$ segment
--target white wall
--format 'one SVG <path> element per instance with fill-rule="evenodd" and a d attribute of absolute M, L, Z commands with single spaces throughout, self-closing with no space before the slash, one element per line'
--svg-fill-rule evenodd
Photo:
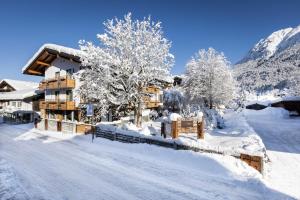
<path fill-rule="evenodd" d="M 57 58 L 52 62 L 50 67 L 45 71 L 45 79 L 48 79 L 55 78 L 55 74 L 56 72 L 60 72 L 60 76 L 66 76 L 66 70 L 71 68 L 74 69 L 75 74 L 80 68 L 80 64 L 76 62 L 71 61 L 63 58 Z"/>
<path fill-rule="evenodd" d="M 46 90 L 45 95 L 45 100 L 48 101 L 55 101 L 55 91 L 58 91 L 56 90 Z M 60 89 L 59 92 L 60 92 L 59 96 L 59 100 L 61 101 L 65 101 L 67 97 L 66 92 L 69 89 Z"/>
<path fill-rule="evenodd" d="M 17 100 L 11 100 L 13 101 L 9 101 L 9 105 L 7 101 L 6 104 L 3 105 L 3 110 L 13 111 L 17 110 L 21 110 L 32 111 L 32 102 L 28 102 Z M 18 102 L 21 102 L 21 106 L 19 108 L 18 104 L 19 106 Z M 13 102 L 15 102 L 15 106 L 13 106 Z"/>

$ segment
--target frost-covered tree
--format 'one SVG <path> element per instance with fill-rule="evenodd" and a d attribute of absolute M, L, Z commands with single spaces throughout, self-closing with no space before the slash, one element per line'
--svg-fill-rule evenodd
<path fill-rule="evenodd" d="M 95 106 L 94 109 L 94 120 L 96 121 L 100 121 L 102 116 L 106 114 L 109 108 L 109 102 L 107 96 L 106 87 L 105 83 L 101 80 L 101 77 L 97 76 L 96 68 L 92 69 L 91 67 L 85 67 L 85 69 L 80 71 L 76 75 L 80 80 L 80 86 L 78 90 L 78 96 L 84 101 L 82 102 L 91 103 Z M 82 108 L 81 116 L 84 121 L 88 120 L 86 116 L 86 105 L 81 104 L 81 108 Z M 98 73 L 101 74 L 100 70 Z"/>
<path fill-rule="evenodd" d="M 105 29 L 105 33 L 96 35 L 102 45 L 97 46 L 90 42 L 80 41 L 81 50 L 85 52 L 85 56 L 82 57 L 82 63 L 85 69 L 82 75 L 87 78 L 83 80 L 88 87 L 82 87 L 81 92 L 85 94 L 86 98 L 96 99 L 100 101 L 99 105 L 110 104 L 119 107 L 131 108 L 134 112 L 136 125 L 141 127 L 141 120 L 143 103 L 142 99 L 145 94 L 143 89 L 157 80 L 169 76 L 170 69 L 174 62 L 174 57 L 169 52 L 171 44 L 163 35 L 162 27 L 160 22 L 153 22 L 150 17 L 139 20 L 132 20 L 130 12 L 121 19 L 114 19 L 104 22 Z M 87 92 L 82 90 L 89 88 Z"/>
<path fill-rule="evenodd" d="M 165 90 L 163 94 L 163 104 L 165 108 L 173 112 L 178 112 L 182 109 L 183 105 L 184 99 L 183 93 L 177 88 L 173 88 L 171 89 Z"/>
<path fill-rule="evenodd" d="M 210 108 L 216 105 L 227 105 L 233 97 L 234 89 L 234 81 L 232 77 L 231 72 L 229 68 L 229 63 L 225 57 L 223 53 L 218 52 L 212 48 L 209 48 L 207 51 L 203 49 L 198 52 L 186 65 L 186 69 L 184 85 L 185 90 L 188 95 L 192 99 L 202 98 Z"/>

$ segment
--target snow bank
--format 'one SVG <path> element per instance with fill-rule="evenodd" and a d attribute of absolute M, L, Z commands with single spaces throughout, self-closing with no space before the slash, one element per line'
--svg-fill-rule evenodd
<path fill-rule="evenodd" d="M 254 115 L 257 117 L 257 121 L 258 120 L 262 118 L 275 119 L 280 119 L 289 118 L 289 111 L 286 110 L 282 108 L 266 107 L 268 108 L 264 108 L 266 109 L 256 111 L 252 110 L 246 110 L 244 111 L 246 115 Z"/>
<path fill-rule="evenodd" d="M 182 118 L 179 114 L 175 113 L 171 113 L 169 117 L 169 120 L 172 121 L 177 121 L 177 120 Z"/>
<path fill-rule="evenodd" d="M 177 139 L 179 143 L 195 147 L 211 150 L 230 155 L 234 155 L 238 156 L 240 153 L 244 153 L 250 155 L 262 156 L 263 158 L 265 155 L 265 147 L 261 139 L 254 130 L 247 122 L 243 112 L 235 112 L 232 110 L 227 110 L 224 115 L 225 127 L 222 129 L 211 129 L 205 130 L 205 140 L 197 140 L 196 135 L 194 134 L 185 134 L 184 137 L 180 137 Z"/>

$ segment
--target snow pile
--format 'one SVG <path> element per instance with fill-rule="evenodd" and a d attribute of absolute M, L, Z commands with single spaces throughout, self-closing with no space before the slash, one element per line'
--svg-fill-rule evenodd
<path fill-rule="evenodd" d="M 244 110 L 245 114 L 250 115 L 255 115 L 257 118 L 257 120 L 263 120 L 262 118 L 276 119 L 280 119 L 289 118 L 289 111 L 286 110 L 282 108 L 266 107 L 268 108 L 266 108 L 262 110 L 257 111 L 251 110 Z"/>
<path fill-rule="evenodd" d="M 181 115 L 180 115 L 176 113 L 171 113 L 169 116 L 169 120 L 172 121 L 176 121 L 182 118 Z"/>
<path fill-rule="evenodd" d="M 271 90 L 273 91 L 266 92 L 262 94 L 258 95 L 254 93 L 246 93 L 246 100 L 245 105 L 251 105 L 256 103 L 262 105 L 268 106 L 272 103 L 281 99 L 278 95 L 279 91 L 277 90 Z"/>
<path fill-rule="evenodd" d="M 221 129 L 213 129 L 205 130 L 205 140 L 197 140 L 196 135 L 194 134 L 185 134 L 184 137 L 179 137 L 177 142 L 187 145 L 205 149 L 209 150 L 213 150 L 222 153 L 232 155 L 238 155 L 241 153 L 249 154 L 250 155 L 265 156 L 265 147 L 261 139 L 253 129 L 247 122 L 244 116 L 244 113 L 242 112 L 237 113 L 232 110 L 227 110 L 224 115 L 225 127 Z"/>

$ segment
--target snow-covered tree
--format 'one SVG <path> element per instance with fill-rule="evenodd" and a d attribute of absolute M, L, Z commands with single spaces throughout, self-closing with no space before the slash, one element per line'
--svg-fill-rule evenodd
<path fill-rule="evenodd" d="M 203 49 L 198 52 L 186 65 L 186 77 L 184 80 L 184 87 L 186 92 L 188 96 L 192 99 L 202 98 L 210 108 L 216 105 L 227 105 L 233 97 L 234 89 L 234 81 L 232 77 L 231 72 L 229 68 L 229 63 L 225 57 L 223 53 L 218 52 L 212 48 L 209 48 L 207 51 Z"/>
<path fill-rule="evenodd" d="M 111 104 L 119 108 L 124 107 L 132 109 L 134 112 L 136 125 L 141 127 L 141 120 L 143 103 L 142 99 L 145 94 L 144 88 L 169 75 L 170 70 L 174 62 L 174 57 L 169 52 L 171 44 L 163 35 L 162 27 L 160 22 L 153 22 L 150 17 L 139 20 L 132 20 L 131 12 L 122 19 L 114 19 L 104 22 L 105 29 L 105 33 L 96 35 L 102 45 L 97 46 L 90 42 L 80 41 L 81 50 L 85 52 L 85 56 L 82 57 L 82 63 L 86 70 L 81 74 L 85 77 L 84 84 L 87 86 L 81 88 L 81 93 L 85 94 L 86 98 L 91 98 L 99 101 L 99 105 L 103 105 L 105 109 L 108 107 L 103 104 Z M 82 91 L 88 88 L 88 91 Z"/>
<path fill-rule="evenodd" d="M 179 112 L 182 108 L 184 100 L 184 97 L 182 92 L 177 88 L 173 88 L 171 89 L 165 90 L 163 94 L 163 104 L 165 108 L 173 112 Z"/>
<path fill-rule="evenodd" d="M 96 68 L 92 69 L 91 67 L 85 67 L 85 68 L 86 69 L 79 71 L 77 75 L 80 80 L 80 86 L 77 93 L 78 97 L 82 98 L 83 102 L 90 103 L 94 104 L 94 118 L 92 118 L 96 121 L 100 121 L 102 116 L 106 114 L 109 108 L 109 102 L 107 97 L 106 86 L 104 82 L 102 81 L 101 77 L 97 76 L 97 74 L 101 74 L 101 72 L 95 72 Z M 88 120 L 86 116 L 86 105 L 81 104 L 81 108 L 82 108 L 81 116 L 84 121 Z"/>

